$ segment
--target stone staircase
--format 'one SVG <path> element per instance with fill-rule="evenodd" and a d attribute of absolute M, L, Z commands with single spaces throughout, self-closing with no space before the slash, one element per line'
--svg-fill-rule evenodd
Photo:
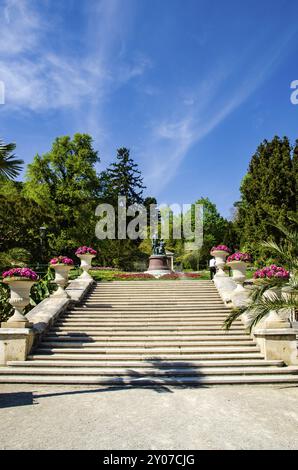
<path fill-rule="evenodd" d="M 228 333 L 221 328 L 228 311 L 211 281 L 124 281 L 96 284 L 89 295 L 79 306 L 74 306 L 60 317 L 46 335 L 27 361 L 9 362 L 8 366 L 0 368 L 0 383 L 7 383 L 130 385 L 180 385 L 275 383 L 298 383 L 298 367 L 286 367 L 282 361 L 266 361 L 255 342 L 245 332 L 240 320 L 235 323 Z"/>

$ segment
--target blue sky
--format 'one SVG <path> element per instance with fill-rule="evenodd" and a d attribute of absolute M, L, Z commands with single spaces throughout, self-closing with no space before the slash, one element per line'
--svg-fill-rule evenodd
<path fill-rule="evenodd" d="M 112 160 L 118 146 L 127 146 L 143 172 L 148 194 L 157 196 L 160 203 L 190 203 L 206 195 L 215 202 L 223 215 L 229 216 L 234 201 L 238 199 L 240 182 L 246 171 L 251 156 L 262 139 L 271 139 L 275 134 L 289 136 L 292 141 L 298 137 L 298 107 L 290 103 L 290 83 L 298 78 L 298 4 L 296 0 L 252 0 L 245 2 L 229 0 L 78 0 L 1 0 L 0 78 L 6 86 L 6 103 L 0 106 L 0 137 L 17 143 L 17 155 L 29 163 L 36 153 L 46 152 L 56 136 L 84 132 L 91 134 L 102 159 L 101 169 Z"/>

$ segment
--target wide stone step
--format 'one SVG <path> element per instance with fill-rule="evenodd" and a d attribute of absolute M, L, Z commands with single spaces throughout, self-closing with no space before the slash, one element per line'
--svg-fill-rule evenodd
<path fill-rule="evenodd" d="M 64 342 L 102 342 L 100 341 L 109 342 L 117 341 L 122 342 L 151 342 L 149 341 L 156 342 L 185 342 L 216 341 L 214 342 L 221 341 L 248 341 L 253 342 L 253 339 L 247 335 L 232 335 L 223 332 L 216 335 L 205 335 L 201 334 L 193 335 L 145 335 L 147 334 L 139 335 L 123 335 L 125 336 L 117 335 L 87 335 L 86 333 L 57 335 L 50 333 L 46 334 L 43 339 L 43 342 L 55 341 Z"/>
<path fill-rule="evenodd" d="M 100 284 L 92 289 L 91 293 L 96 292 L 100 292 L 104 291 L 109 292 L 125 292 L 130 291 L 137 292 L 144 291 L 151 292 L 149 291 L 158 292 L 182 292 L 186 289 L 190 291 L 196 292 L 200 292 L 207 291 L 217 292 L 217 291 L 213 283 L 211 284 L 207 284 L 201 281 L 200 283 L 194 282 L 193 281 L 189 282 L 183 281 L 185 282 L 178 282 L 167 284 L 164 282 L 156 284 L 153 282 L 143 284 L 130 282 L 125 284 L 119 284 L 117 285 L 113 283 L 105 284 Z"/>
<path fill-rule="evenodd" d="M 90 326 L 83 331 L 87 334 L 95 332 L 101 334 L 105 334 L 105 332 L 112 332 L 116 334 L 120 332 L 124 334 L 141 334 L 145 332 L 149 334 L 156 332 L 167 334 L 169 333 L 176 332 L 181 333 L 186 332 L 187 334 L 204 332 L 206 335 L 210 330 L 210 334 L 219 331 L 223 331 L 222 324 L 217 324 L 215 325 L 199 326 L 195 327 L 191 326 L 169 325 L 165 326 L 129 326 L 129 327 L 118 325 L 106 326 L 96 325 L 98 326 L 88 325 Z M 62 325 L 58 326 L 54 326 L 50 328 L 50 331 L 57 332 L 82 332 L 82 328 L 79 325 L 71 326 Z M 229 329 L 230 335 L 234 332 L 239 332 L 244 333 L 244 326 L 237 323 Z"/>
<path fill-rule="evenodd" d="M 194 301 L 199 300 L 208 300 L 210 299 L 219 300 L 220 298 L 219 294 L 215 293 L 197 294 L 183 293 L 169 296 L 164 294 L 152 295 L 152 293 L 144 294 L 110 294 L 105 294 L 103 293 L 89 296 L 89 300 L 105 300 L 107 299 L 113 301 L 118 300 L 116 301 L 125 300 L 130 302 L 133 301 L 143 301 L 145 297 L 145 299 L 149 301 L 165 301 L 171 304 L 173 301 L 192 300 Z"/>
<path fill-rule="evenodd" d="M 124 327 L 133 326 L 140 326 L 144 325 L 153 326 L 164 326 L 168 325 L 175 326 L 188 326 L 211 325 L 222 325 L 223 321 L 215 320 L 191 320 L 175 319 L 175 321 L 171 320 L 142 320 L 138 321 L 134 320 L 117 320 L 103 320 L 99 321 L 95 320 L 91 322 L 77 321 L 57 322 L 56 325 L 75 326 L 85 327 L 87 328 L 91 326 L 101 325 L 112 326 L 126 326 Z"/>
<path fill-rule="evenodd" d="M 203 300 L 193 300 L 185 301 L 187 300 L 175 301 L 170 301 L 170 303 L 168 299 L 162 300 L 152 301 L 146 301 L 146 299 L 137 301 L 129 301 L 113 299 L 108 304 L 102 299 L 99 301 L 95 299 L 93 300 L 91 299 L 81 303 L 82 307 L 87 306 L 97 306 L 99 307 L 107 305 L 113 305 L 113 307 L 125 307 L 130 306 L 141 307 L 145 306 L 149 308 L 156 307 L 164 307 L 173 308 L 179 306 L 181 306 L 185 308 L 190 307 L 206 306 L 210 304 L 212 307 L 219 306 L 223 306 L 223 302 L 219 299 L 213 300 L 208 298 Z"/>
<path fill-rule="evenodd" d="M 47 354 L 56 353 L 103 354 L 137 354 L 141 355 L 146 354 L 156 355 L 172 353 L 173 354 L 202 354 L 229 353 L 238 354 L 236 353 L 259 352 L 259 348 L 253 345 L 247 346 L 233 346 L 229 345 L 225 346 L 216 346 L 212 345 L 211 347 L 205 346 L 171 346 L 163 347 L 151 345 L 146 347 L 129 346 L 107 347 L 78 347 L 72 348 L 67 345 L 64 347 L 46 347 L 41 344 L 36 350 L 36 354 L 40 354 L 42 352 Z"/>
<path fill-rule="evenodd" d="M 163 377 L 176 376 L 207 376 L 253 375 L 261 375 L 265 374 L 269 375 L 298 374 L 298 368 L 287 367 L 283 368 L 277 367 L 240 367 L 228 369 L 222 367 L 204 368 L 189 367 L 179 368 L 173 367 L 160 369 L 157 367 L 129 369 L 125 368 L 100 367 L 94 368 L 81 367 L 73 368 L 61 368 L 33 367 L 26 367 L 6 367 L 3 375 L 36 375 L 79 376 L 83 375 L 103 377 L 109 376 L 113 377 L 122 376 L 134 378 L 142 378 L 159 376 Z M 2 373 L 0 368 L 0 378 Z"/>
<path fill-rule="evenodd" d="M 219 338 L 210 340 L 209 338 L 199 340 L 193 339 L 171 339 L 167 338 L 162 340 L 158 339 L 130 339 L 128 338 L 119 340 L 115 340 L 111 338 L 107 340 L 99 339 L 94 340 L 86 338 L 83 340 L 77 340 L 73 338 L 60 338 L 62 339 L 49 340 L 47 339 L 42 341 L 39 346 L 39 349 L 44 348 L 53 348 L 57 347 L 62 348 L 93 348 L 97 347 L 102 348 L 116 347 L 120 348 L 139 347 L 149 348 L 164 347 L 174 347 L 181 348 L 185 347 L 216 346 L 214 347 L 223 346 L 249 346 L 254 347 L 255 343 L 249 338 L 236 340 L 233 338 L 229 339 L 225 338 Z"/>
<path fill-rule="evenodd" d="M 215 320 L 223 322 L 227 316 L 223 314 L 211 315 L 189 314 L 182 315 L 162 314 L 146 314 L 142 315 L 138 314 L 117 314 L 109 313 L 111 314 L 100 315 L 92 317 L 82 315 L 77 317 L 71 316 L 64 316 L 58 321 L 67 323 L 71 321 L 71 322 L 75 322 L 86 321 L 91 323 L 94 322 L 109 321 L 113 320 L 118 321 L 118 320 L 137 321 L 165 320 L 179 321 L 182 319 L 191 321 L 192 320 Z"/>
<path fill-rule="evenodd" d="M 223 322 L 227 315 L 225 314 L 216 314 L 212 315 L 196 313 L 189 314 L 185 313 L 180 315 L 175 315 L 151 314 L 151 313 L 140 315 L 132 313 L 128 314 L 117 315 L 110 312 L 110 313 L 103 315 L 94 316 L 89 319 L 87 314 L 86 316 L 82 315 L 76 317 L 70 316 L 60 318 L 56 321 L 67 323 L 71 322 L 76 323 L 76 322 L 93 323 L 115 320 L 115 322 L 120 321 L 134 321 L 138 322 L 147 321 L 163 321 L 173 320 L 178 322 L 195 320 L 196 321 L 219 321 Z"/>
<path fill-rule="evenodd" d="M 168 361 L 164 360 L 132 361 L 127 360 L 117 361 L 112 360 L 108 361 L 87 360 L 83 361 L 73 360 L 55 360 L 51 359 L 23 361 L 12 361 L 8 362 L 8 366 L 27 367 L 45 367 L 49 368 L 54 367 L 82 367 L 121 368 L 152 368 L 153 365 L 159 369 L 176 367 L 175 368 L 195 367 L 199 368 L 224 367 L 265 367 L 285 367 L 285 364 L 281 361 L 257 359 L 249 359 L 241 360 L 237 359 L 229 360 L 206 360 L 196 361 L 184 360 Z"/>
<path fill-rule="evenodd" d="M 96 283 L 94 288 L 101 288 L 105 286 L 114 287 L 118 286 L 119 287 L 140 286 L 144 286 L 161 287 L 166 285 L 169 288 L 177 285 L 178 283 L 183 282 L 183 284 L 191 286 L 195 284 L 199 286 L 209 286 L 214 288 L 214 283 L 210 280 L 198 279 L 197 281 L 192 279 L 184 279 L 182 280 L 160 280 L 153 279 L 149 280 L 123 280 L 105 281 L 101 281 Z M 197 284 L 198 280 L 200 282 Z"/>
<path fill-rule="evenodd" d="M 133 307 L 127 306 L 124 308 L 120 308 L 112 306 L 109 307 L 105 306 L 99 306 L 91 308 L 89 307 L 79 308 L 68 311 L 68 313 L 73 314 L 77 313 L 80 314 L 92 314 L 92 315 L 101 313 L 105 314 L 112 313 L 136 313 L 142 314 L 149 313 L 147 314 L 164 313 L 171 313 L 175 314 L 180 311 L 181 315 L 188 313 L 199 313 L 208 315 L 211 314 L 216 314 L 216 313 L 228 315 L 230 311 L 226 307 L 216 308 L 205 308 L 207 307 L 201 308 L 197 306 L 186 308 L 179 308 L 177 307 L 169 309 L 170 308 L 159 308 L 143 307 L 145 308 L 137 307 Z"/>
<path fill-rule="evenodd" d="M 141 331 L 131 332 L 133 331 L 119 332 L 115 331 L 110 333 L 108 332 L 100 332 L 74 331 L 76 332 L 68 331 L 61 331 L 57 332 L 52 329 L 44 337 L 48 339 L 62 338 L 83 339 L 87 336 L 92 339 L 95 338 L 110 338 L 113 340 L 118 338 L 122 340 L 123 338 L 136 339 L 148 338 L 151 339 L 159 338 L 161 340 L 171 338 L 178 340 L 181 339 L 189 339 L 191 340 L 203 338 L 215 339 L 220 338 L 246 339 L 250 337 L 242 331 L 230 331 L 227 333 L 223 331 L 209 331 L 205 332 L 197 331 L 180 332 L 175 331 L 169 332 L 160 332 L 152 331 L 154 332 Z"/>
<path fill-rule="evenodd" d="M 148 350 L 142 355 L 134 353 L 122 353 L 120 354 L 116 352 L 112 354 L 108 352 L 103 354 L 101 353 L 92 353 L 91 355 L 89 351 L 76 350 L 75 355 L 66 350 L 63 350 L 59 353 L 50 352 L 50 354 L 45 351 L 35 352 L 34 355 L 29 355 L 27 359 L 31 361 L 40 360 L 53 360 L 57 361 L 64 360 L 77 360 L 114 361 L 125 361 L 129 360 L 146 361 L 158 360 L 167 361 L 189 361 L 238 360 L 247 360 L 255 359 L 264 360 L 263 356 L 259 351 L 249 352 L 234 352 L 192 353 L 182 354 L 184 353 L 169 352 L 165 353 L 149 352 Z"/>
<path fill-rule="evenodd" d="M 209 385 L 240 384 L 253 384 L 294 383 L 298 383 L 298 376 L 295 374 L 281 374 L 227 375 L 203 376 L 205 375 L 194 375 L 167 377 L 153 377 L 153 376 L 134 378 L 125 376 L 121 377 L 102 377 L 86 375 L 82 376 L 77 376 L 73 375 L 69 376 L 52 376 L 48 375 L 44 376 L 38 375 L 0 375 L 0 383 L 21 383 L 44 384 L 89 384 L 117 386 L 121 385 L 138 386 L 145 386 L 186 385 L 199 386 L 209 384 Z"/>
<path fill-rule="evenodd" d="M 108 315 L 119 316 L 132 316 L 136 317 L 149 316 L 174 316 L 179 317 L 187 315 L 189 316 L 193 316 L 197 315 L 202 316 L 227 316 L 229 312 L 226 310 L 202 310 L 200 309 L 180 311 L 177 309 L 170 311 L 155 309 L 157 310 L 142 310 L 144 309 L 133 310 L 128 308 L 126 311 L 120 310 L 116 310 L 112 308 L 104 310 L 98 309 L 95 311 L 91 311 L 88 309 L 83 309 L 79 311 L 73 311 L 67 312 L 60 317 L 65 319 L 72 318 L 81 318 L 82 316 L 85 318 L 100 318 Z"/>

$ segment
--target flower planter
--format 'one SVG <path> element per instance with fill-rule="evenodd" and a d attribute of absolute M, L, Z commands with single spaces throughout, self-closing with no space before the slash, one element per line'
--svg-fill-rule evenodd
<path fill-rule="evenodd" d="M 87 272 L 91 269 L 91 265 L 92 259 L 97 255 L 86 253 L 88 254 L 78 254 L 77 257 L 81 260 L 81 264 L 80 267 L 83 271 L 83 272 L 79 277 L 78 279 L 87 280 L 88 280 L 92 279 L 91 275 Z"/>
<path fill-rule="evenodd" d="M 244 282 L 246 279 L 246 275 L 247 263 L 242 261 L 231 261 L 226 264 L 232 269 L 232 279 L 236 282 L 237 286 L 236 291 L 235 289 L 234 293 L 244 292 L 245 290 L 244 285 L 243 287 Z"/>
<path fill-rule="evenodd" d="M 29 322 L 23 314 L 24 309 L 30 302 L 30 291 L 35 282 L 30 279 L 26 278 L 18 277 L 12 277 L 10 278 L 6 278 L 2 281 L 9 286 L 11 295 L 9 301 L 9 302 L 14 308 L 14 312 L 13 316 L 8 319 L 7 323 L 21 323 L 25 325 Z"/>
<path fill-rule="evenodd" d="M 260 325 L 261 328 L 270 328 L 268 329 L 275 328 L 289 328 L 290 324 L 287 318 L 284 318 L 282 314 L 274 310 L 272 310 L 261 320 Z M 269 289 L 264 292 L 263 296 L 268 299 L 275 300 L 276 297 L 280 298 L 282 293 L 281 289 L 277 287 L 277 288 L 274 287 Z"/>
<path fill-rule="evenodd" d="M 66 291 L 65 290 L 65 286 L 67 285 L 68 281 L 69 272 L 72 268 L 72 266 L 70 265 L 58 264 L 52 264 L 51 266 L 55 271 L 55 278 L 53 282 L 54 283 L 58 285 L 58 289 L 51 295 L 54 297 L 64 297 L 68 298 L 69 297 Z"/>
<path fill-rule="evenodd" d="M 223 269 L 226 263 L 226 259 L 229 254 L 230 253 L 225 251 L 219 250 L 215 250 L 211 252 L 211 255 L 215 258 L 216 266 L 217 271 L 215 276 L 218 277 L 225 277 L 227 276 L 224 271 Z"/>

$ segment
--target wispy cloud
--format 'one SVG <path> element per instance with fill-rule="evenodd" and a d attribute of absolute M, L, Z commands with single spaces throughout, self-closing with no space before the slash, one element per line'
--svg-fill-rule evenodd
<path fill-rule="evenodd" d="M 125 31 L 120 29 L 119 12 L 121 7 L 120 0 L 113 0 L 96 2 L 94 10 L 89 14 L 91 24 L 86 23 L 85 36 L 81 39 L 85 46 L 85 55 L 79 54 L 75 51 L 62 48 L 57 52 L 46 38 L 55 35 L 55 19 L 45 21 L 44 16 L 39 12 L 38 3 L 28 0 L 7 0 L 4 4 L 4 20 L 1 28 L 0 59 L 0 78 L 6 85 L 6 109 L 17 108 L 29 111 L 42 112 L 53 109 L 75 108 L 87 102 L 99 106 L 101 100 L 106 99 L 109 93 L 131 80 L 143 74 L 151 64 L 150 60 L 146 56 L 139 54 L 129 60 L 122 59 L 114 60 L 114 56 L 116 49 L 120 50 Z M 99 31 L 96 36 L 93 31 Z M 89 35 L 91 28 L 93 33 Z"/>
<path fill-rule="evenodd" d="M 239 107 L 258 89 L 280 64 L 284 58 L 283 53 L 297 29 L 291 30 L 276 42 L 271 42 L 271 48 L 251 59 L 251 53 L 255 52 L 252 43 L 237 63 L 231 63 L 227 61 L 226 66 L 212 72 L 208 77 L 200 80 L 191 93 L 186 92 L 183 98 L 172 102 L 171 107 L 167 109 L 167 113 L 172 118 L 161 118 L 152 124 L 149 139 L 145 144 L 149 151 L 143 150 L 143 159 L 145 168 L 147 185 L 153 193 L 158 195 L 175 176 L 181 164 L 193 146 L 209 134 L 233 112 Z M 237 85 L 231 89 L 229 82 Z M 257 40 L 253 44 L 257 49 Z"/>

